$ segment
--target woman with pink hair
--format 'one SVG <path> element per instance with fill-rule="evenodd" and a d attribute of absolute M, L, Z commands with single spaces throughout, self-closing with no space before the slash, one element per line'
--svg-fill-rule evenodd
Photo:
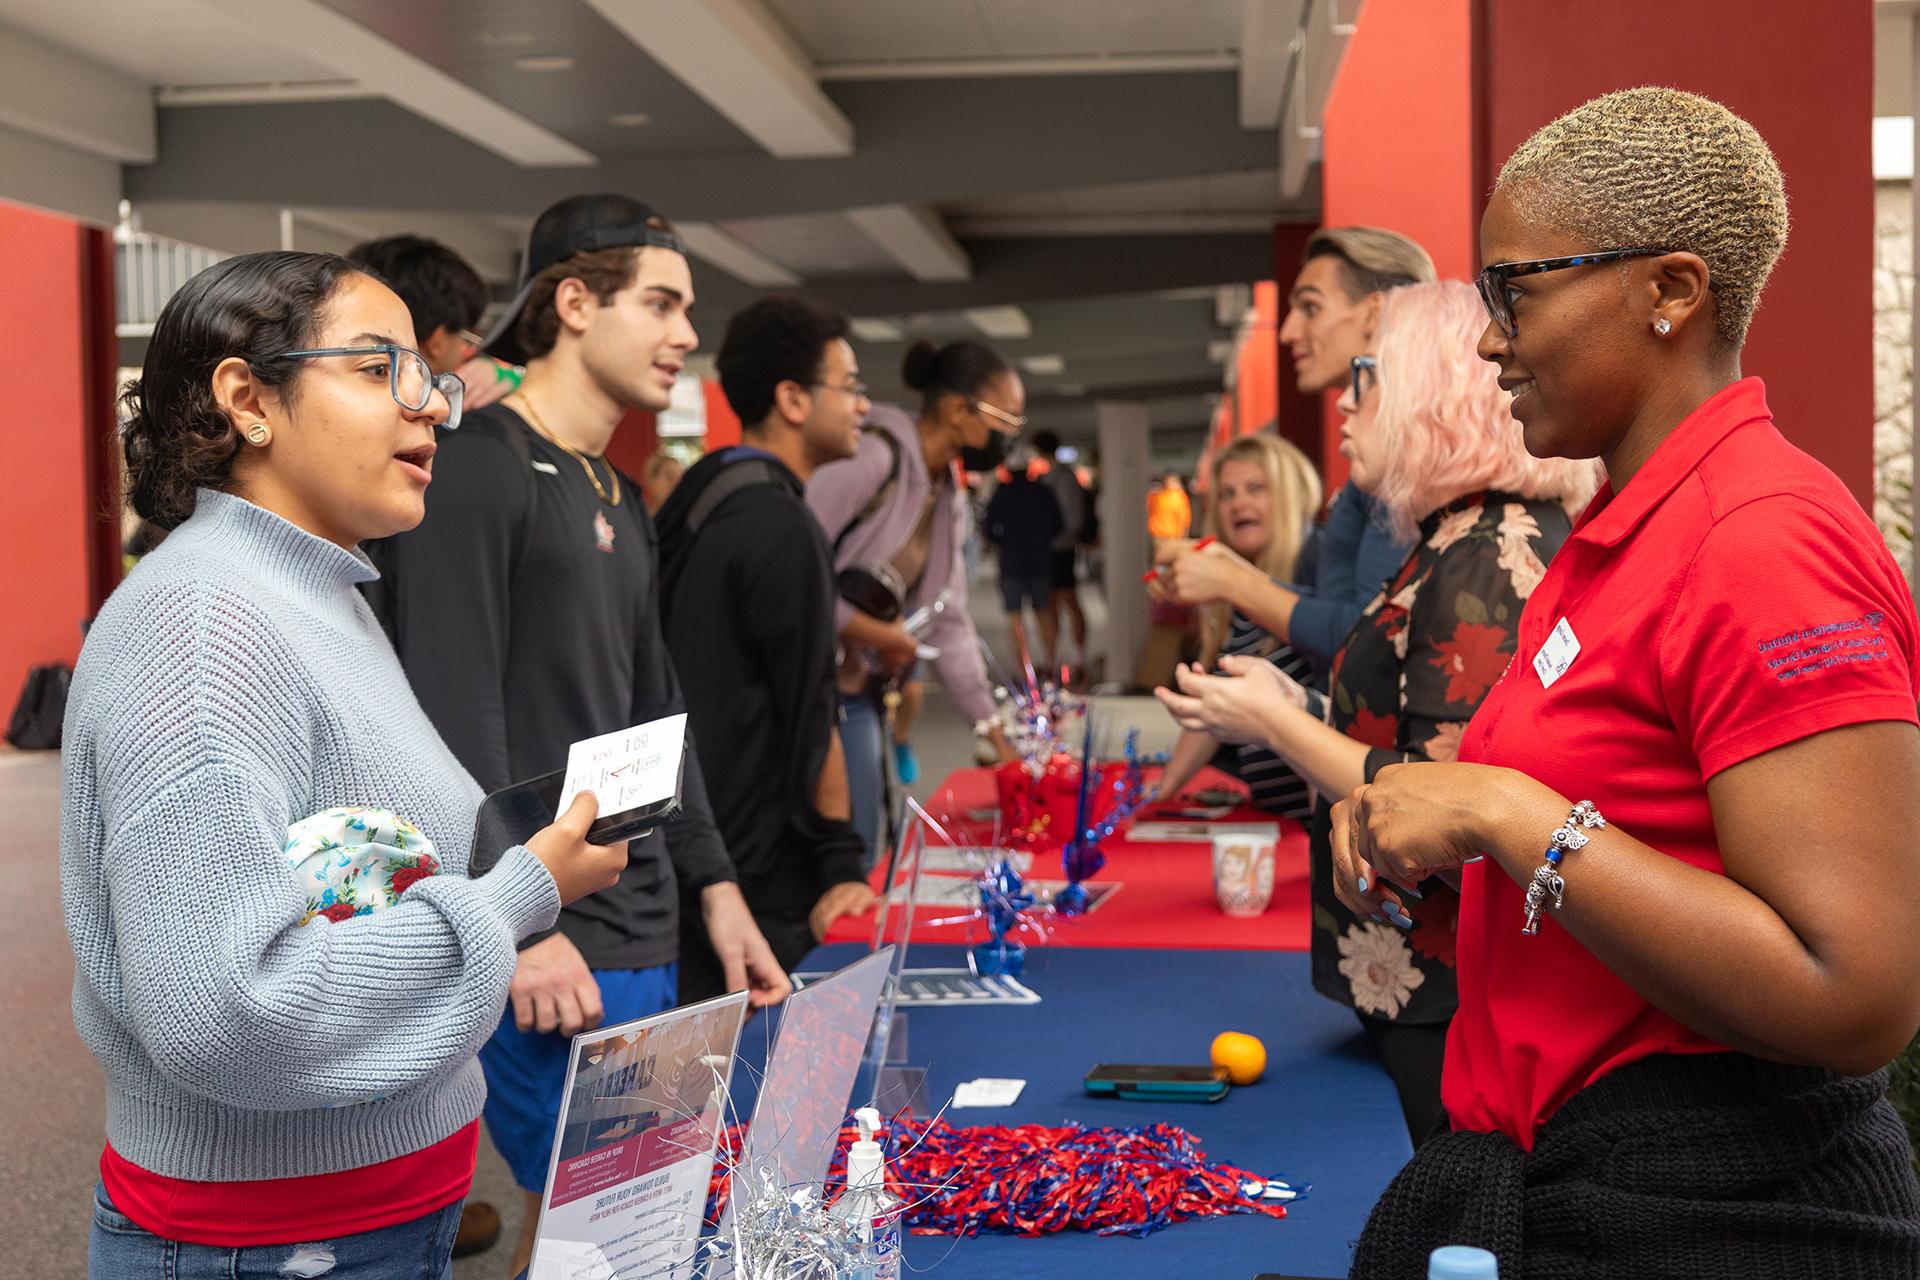
<path fill-rule="evenodd" d="M 1439 1085 L 1446 1030 L 1456 1005 L 1453 965 L 1458 894 L 1438 877 L 1416 887 L 1411 905 L 1361 918 L 1345 908 L 1332 885 L 1328 807 L 1393 763 L 1454 759 L 1465 724 L 1508 665 L 1524 603 L 1570 529 L 1569 510 L 1591 498 L 1599 479 L 1595 464 L 1529 456 L 1495 371 L 1475 354 L 1485 315 L 1471 285 L 1444 282 L 1403 287 L 1387 294 L 1372 352 L 1353 359 L 1341 448 L 1357 486 L 1381 499 L 1399 537 L 1414 539 L 1413 551 L 1352 627 L 1333 660 L 1327 696 L 1312 693 L 1261 660 L 1223 658 L 1219 676 L 1191 666 L 1175 673 L 1181 692 L 1156 691 L 1184 728 L 1205 730 L 1223 741 L 1264 744 L 1313 785 L 1320 797 L 1311 828 L 1313 974 L 1318 991 L 1353 1008 L 1395 1083 L 1413 1141 L 1425 1139 L 1441 1117 Z"/>

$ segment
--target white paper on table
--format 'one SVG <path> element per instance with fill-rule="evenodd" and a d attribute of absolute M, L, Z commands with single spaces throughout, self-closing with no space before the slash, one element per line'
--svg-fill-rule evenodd
<path fill-rule="evenodd" d="M 1003 1107 L 1012 1105 L 1018 1098 L 1027 1083 L 1024 1079 L 978 1078 L 958 1085 L 953 1096 L 952 1107 L 957 1108 Z"/>
<path fill-rule="evenodd" d="M 600 816 L 623 812 L 671 798 L 678 791 L 688 715 L 683 713 L 574 743 L 570 746 L 566 774 L 555 819 L 565 812 L 580 791 L 595 793 Z"/>
<path fill-rule="evenodd" d="M 1242 822 L 1199 822 L 1150 821 L 1135 823 L 1126 829 L 1125 838 L 1129 841 L 1161 843 L 1210 843 L 1216 835 L 1230 834 L 1277 840 L 1279 833 L 1279 823 L 1258 821 Z"/>

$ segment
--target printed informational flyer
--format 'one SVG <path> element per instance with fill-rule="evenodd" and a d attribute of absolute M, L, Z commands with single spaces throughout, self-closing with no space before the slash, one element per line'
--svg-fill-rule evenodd
<path fill-rule="evenodd" d="M 726 1089 L 746 1009 L 747 993 L 738 993 L 575 1037 L 530 1274 L 533 1280 L 638 1280 L 642 1277 L 690 1276 L 726 1104 Z"/>
<path fill-rule="evenodd" d="M 593 791 L 598 801 L 598 812 L 603 815 L 625 812 L 674 797 L 679 789 L 688 716 L 679 714 L 571 744 L 557 815 L 563 814 L 580 791 Z"/>

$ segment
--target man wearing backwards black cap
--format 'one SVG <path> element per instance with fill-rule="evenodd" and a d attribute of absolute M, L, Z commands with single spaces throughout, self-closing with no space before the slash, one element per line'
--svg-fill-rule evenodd
<path fill-rule="evenodd" d="M 423 524 L 377 549 L 388 601 L 383 612 L 415 693 L 451 748 L 487 792 L 561 767 L 571 742 L 686 710 L 659 625 L 656 536 L 635 484 L 602 457 L 620 417 L 630 409 L 663 410 L 696 336 L 687 317 L 693 294 L 688 263 L 673 228 L 648 206 L 613 194 L 569 198 L 543 213 L 533 227 L 518 293 L 486 346 L 491 355 L 528 368 L 520 390 L 440 436 Z M 749 986 L 756 1006 L 784 998 L 790 986 L 746 908 L 708 803 L 697 751 L 686 751 L 682 811 L 661 830 L 630 844 L 628 868 L 616 886 L 563 910 L 557 929 L 523 944 L 510 1008 L 481 1055 L 489 1087 L 488 1130 L 530 1199 L 514 1273 L 527 1264 L 574 1032 L 657 1012 L 675 1005 L 679 895 L 696 897 L 730 990 Z"/>

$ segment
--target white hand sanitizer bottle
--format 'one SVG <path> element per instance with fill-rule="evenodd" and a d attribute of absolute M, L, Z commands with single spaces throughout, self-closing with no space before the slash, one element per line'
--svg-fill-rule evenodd
<path fill-rule="evenodd" d="M 884 1182 L 884 1154 L 874 1135 L 881 1127 L 879 1113 L 871 1106 L 854 1112 L 859 1138 L 848 1151 L 846 1190 L 832 1210 L 834 1218 L 858 1224 L 856 1231 L 859 1239 L 867 1245 L 868 1264 L 845 1276 L 842 1280 L 898 1280 L 900 1268 L 900 1226 Z"/>

